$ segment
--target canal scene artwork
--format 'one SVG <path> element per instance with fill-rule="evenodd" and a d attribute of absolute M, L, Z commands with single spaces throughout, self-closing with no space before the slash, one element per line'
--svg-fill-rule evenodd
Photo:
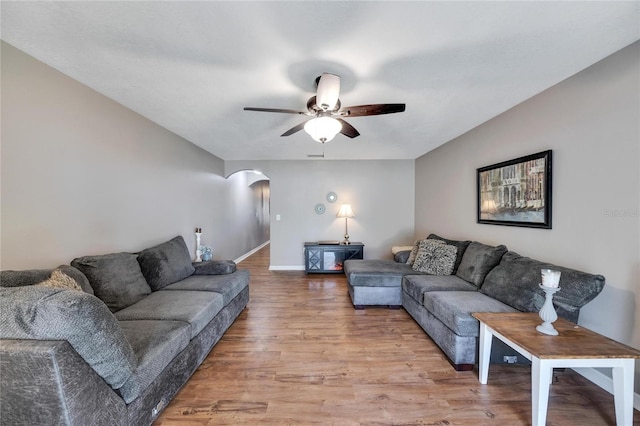
<path fill-rule="evenodd" d="M 479 223 L 531 227 L 551 229 L 551 170 L 552 150 L 542 152 L 484 167 L 477 169 L 478 204 L 477 209 Z"/>

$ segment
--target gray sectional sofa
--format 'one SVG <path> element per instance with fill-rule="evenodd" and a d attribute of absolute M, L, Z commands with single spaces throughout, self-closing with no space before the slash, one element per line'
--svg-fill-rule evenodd
<path fill-rule="evenodd" d="M 441 349 L 457 370 L 471 370 L 477 361 L 479 329 L 479 322 L 470 315 L 474 312 L 538 312 L 545 300 L 544 292 L 537 286 L 540 282 L 540 270 L 546 268 L 561 271 L 560 291 L 554 295 L 554 303 L 558 315 L 573 322 L 577 322 L 580 308 L 597 296 L 603 289 L 605 281 L 604 277 L 542 262 L 522 256 L 507 249 L 505 245 L 491 246 L 474 241 L 459 241 L 446 239 L 432 234 L 426 239 L 434 239 L 456 248 L 456 258 L 451 275 L 434 275 L 414 270 L 412 264 L 406 263 L 411 254 L 406 251 L 398 253 L 393 260 L 347 260 L 344 265 L 349 292 L 355 308 L 376 305 L 401 305 Z"/>
<path fill-rule="evenodd" d="M 176 238 L 138 253 L 118 253 L 77 258 L 68 265 L 51 270 L 2 271 L 0 277 L 0 417 L 2 424 L 21 425 L 148 425 L 152 422 L 192 374 L 246 306 L 249 299 L 249 271 L 237 269 L 233 261 L 191 262 L 188 250 L 182 237 Z"/>

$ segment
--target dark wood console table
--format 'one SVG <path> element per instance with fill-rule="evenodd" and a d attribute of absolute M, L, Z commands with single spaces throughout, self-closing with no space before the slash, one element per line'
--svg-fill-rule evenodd
<path fill-rule="evenodd" d="M 363 254 L 364 244 L 359 242 L 353 242 L 348 245 L 344 245 L 337 242 L 305 242 L 304 246 L 305 268 L 305 273 L 343 273 L 343 261 L 350 259 L 363 259 Z"/>

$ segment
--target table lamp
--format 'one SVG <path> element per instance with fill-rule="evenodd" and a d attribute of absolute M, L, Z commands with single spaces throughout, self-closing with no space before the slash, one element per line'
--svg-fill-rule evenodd
<path fill-rule="evenodd" d="M 347 245 L 350 244 L 348 230 L 348 218 L 351 218 L 355 216 L 353 212 L 350 204 L 343 204 L 340 208 L 339 212 L 337 214 L 337 218 L 345 218 L 345 240 L 341 244 Z"/>

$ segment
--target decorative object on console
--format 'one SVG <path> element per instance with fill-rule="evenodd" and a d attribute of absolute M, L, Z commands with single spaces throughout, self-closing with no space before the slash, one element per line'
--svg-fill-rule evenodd
<path fill-rule="evenodd" d="M 477 169 L 477 223 L 494 224 L 551 229 L 551 220 L 552 156 L 552 151 L 549 150 Z"/>
<path fill-rule="evenodd" d="M 560 290 L 559 283 L 561 272 L 549 269 L 541 269 L 542 283 L 538 285 L 545 293 L 545 301 L 539 313 L 540 317 L 544 322 L 536 327 L 539 332 L 550 335 L 558 335 L 558 331 L 553 327 L 552 323 L 557 320 L 558 317 L 552 302 L 553 294 Z"/>
<path fill-rule="evenodd" d="M 195 227 L 196 245 L 196 255 L 195 262 L 200 262 L 202 261 L 201 256 L 200 245 L 201 247 L 201 238 L 202 230 L 203 229 Z"/>
<path fill-rule="evenodd" d="M 203 261 L 210 261 L 212 258 L 212 248 L 209 246 L 203 245 L 205 246 L 200 246 L 201 257 Z"/>
<path fill-rule="evenodd" d="M 356 217 L 355 216 L 350 204 L 343 204 L 337 214 L 337 218 L 345 218 L 345 240 L 341 243 L 346 245 L 350 244 L 349 240 L 348 227 L 348 222 L 347 224 L 348 218 Z"/>

